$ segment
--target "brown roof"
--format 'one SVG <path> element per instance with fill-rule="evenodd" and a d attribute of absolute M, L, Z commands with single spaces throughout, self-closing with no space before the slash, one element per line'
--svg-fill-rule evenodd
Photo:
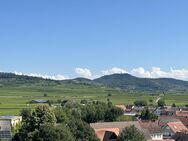
<path fill-rule="evenodd" d="M 167 123 L 168 127 L 175 133 L 180 132 L 188 132 L 187 126 L 186 128 L 183 123 L 181 121 L 179 122 L 171 122 Z"/>
<path fill-rule="evenodd" d="M 188 111 L 176 111 L 176 116 L 181 117 L 188 117 Z"/>
<path fill-rule="evenodd" d="M 150 122 L 146 121 L 148 122 L 142 122 L 144 121 L 140 122 L 140 126 L 144 129 L 148 130 L 150 133 L 150 134 L 159 133 L 163 133 L 162 128 L 158 125 L 158 121 L 154 122 L 148 121 Z"/>
<path fill-rule="evenodd" d="M 151 139 L 151 137 L 148 130 L 144 129 L 141 128 L 140 123 L 136 121 L 131 121 L 133 122 L 109 122 L 97 123 L 93 123 L 89 125 L 95 130 L 100 129 L 104 129 L 108 128 L 106 129 L 114 128 L 118 128 L 120 132 L 125 128 L 133 125 L 141 132 L 145 135 L 146 139 Z"/>
<path fill-rule="evenodd" d="M 158 122 L 159 126 L 165 126 L 168 124 L 166 123 L 173 122 L 179 122 L 180 120 L 174 116 L 160 116 Z"/>
<path fill-rule="evenodd" d="M 95 132 L 97 136 L 100 140 L 101 141 L 103 141 L 105 134 L 107 131 L 110 132 L 112 132 L 116 134 L 116 136 L 118 136 L 120 132 L 118 128 L 106 128 L 102 129 L 95 129 Z"/>

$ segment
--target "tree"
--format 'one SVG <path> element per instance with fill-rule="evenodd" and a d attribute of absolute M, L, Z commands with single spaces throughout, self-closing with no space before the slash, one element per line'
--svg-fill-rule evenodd
<path fill-rule="evenodd" d="M 73 134 L 75 139 L 77 140 L 75 141 L 99 141 L 99 140 L 96 136 L 94 131 L 88 124 L 81 120 L 77 119 L 72 119 L 71 122 L 68 123 L 68 126 L 70 130 Z"/>
<path fill-rule="evenodd" d="M 71 132 L 67 129 L 61 125 L 62 126 L 53 126 L 46 124 L 48 125 L 42 125 L 36 133 L 32 139 L 34 141 L 75 141 Z"/>
<path fill-rule="evenodd" d="M 172 107 L 176 107 L 176 104 L 174 103 L 173 102 Z"/>
<path fill-rule="evenodd" d="M 54 113 L 50 110 L 49 106 L 43 105 L 39 105 L 41 106 L 36 107 L 31 114 L 28 114 L 22 126 L 17 135 L 16 135 L 19 140 L 17 139 L 19 141 L 33 141 L 33 139 L 38 133 L 41 127 L 42 126 L 48 124 L 52 125 L 50 126 L 55 126 L 56 120 Z"/>
<path fill-rule="evenodd" d="M 146 141 L 146 140 L 143 134 L 139 132 L 139 130 L 134 126 L 129 126 L 131 127 L 126 127 L 122 132 L 118 138 L 117 141 Z"/>
<path fill-rule="evenodd" d="M 61 108 L 55 108 L 54 111 L 55 116 L 57 120 L 57 123 L 67 123 L 68 122 L 68 118 L 66 112 L 66 111 Z"/>
<path fill-rule="evenodd" d="M 139 106 L 147 106 L 148 105 L 146 100 L 136 100 L 134 103 L 134 105 Z"/>
<path fill-rule="evenodd" d="M 110 122 L 115 121 L 119 116 L 123 115 L 123 111 L 119 108 L 115 107 L 110 107 L 112 108 L 108 108 L 105 114 L 105 121 Z"/>
<path fill-rule="evenodd" d="M 158 119 L 158 116 L 153 113 L 150 112 L 148 108 L 146 108 L 146 109 L 142 111 L 140 118 L 143 120 L 150 120 L 154 121 Z"/>
<path fill-rule="evenodd" d="M 42 96 L 47 97 L 48 96 L 47 93 L 43 93 L 45 94 Z"/>
<path fill-rule="evenodd" d="M 88 103 L 86 99 L 84 99 L 79 102 L 82 104 L 87 104 Z"/>
<path fill-rule="evenodd" d="M 27 108 L 28 109 L 22 109 L 20 115 L 20 117 L 21 115 L 24 122 L 31 114 L 31 109 Z"/>
<path fill-rule="evenodd" d="M 160 99 L 158 102 L 158 106 L 160 107 L 164 107 L 165 106 L 165 102 L 164 99 Z"/>

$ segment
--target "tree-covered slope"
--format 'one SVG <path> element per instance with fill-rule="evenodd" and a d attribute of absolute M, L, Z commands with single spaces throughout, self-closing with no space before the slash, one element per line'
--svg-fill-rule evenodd
<path fill-rule="evenodd" d="M 116 88 L 120 88 L 126 90 L 146 91 L 162 91 L 167 92 L 184 91 L 188 91 L 188 82 L 169 78 L 161 78 L 157 79 L 141 78 L 135 77 L 131 75 L 127 74 L 115 74 L 111 75 L 108 75 L 94 80 L 94 82 L 102 84 L 106 86 Z"/>

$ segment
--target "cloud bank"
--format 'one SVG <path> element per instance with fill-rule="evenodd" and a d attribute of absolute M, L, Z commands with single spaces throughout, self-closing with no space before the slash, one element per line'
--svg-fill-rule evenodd
<path fill-rule="evenodd" d="M 107 70 L 103 70 L 102 73 L 104 75 L 106 75 L 118 73 L 128 73 L 135 76 L 143 78 L 172 78 L 184 80 L 188 80 L 188 70 L 184 69 L 174 69 L 172 68 L 168 71 L 164 71 L 159 67 L 152 67 L 152 69 L 150 70 L 146 70 L 142 67 L 136 68 L 129 71 L 125 71 L 127 70 L 125 69 L 114 67 L 111 69 Z"/>
<path fill-rule="evenodd" d="M 92 74 L 90 70 L 86 68 L 75 68 L 75 73 L 80 76 L 83 77 L 88 78 L 92 78 Z"/>
<path fill-rule="evenodd" d="M 25 75 L 34 77 L 38 77 L 46 79 L 57 80 L 64 80 L 69 79 L 69 77 L 65 77 L 65 76 L 60 74 L 56 75 L 46 75 L 34 73 L 27 73 L 17 72 L 13 72 L 17 75 Z"/>

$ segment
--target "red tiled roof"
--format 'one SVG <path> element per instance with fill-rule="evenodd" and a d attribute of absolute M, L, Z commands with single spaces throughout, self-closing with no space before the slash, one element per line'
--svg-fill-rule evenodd
<path fill-rule="evenodd" d="M 176 111 L 176 116 L 181 117 L 188 117 L 188 112 L 186 111 Z"/>
<path fill-rule="evenodd" d="M 187 126 L 186 128 L 182 122 L 170 122 L 168 123 L 167 124 L 171 130 L 175 133 L 180 132 L 188 132 Z"/>

